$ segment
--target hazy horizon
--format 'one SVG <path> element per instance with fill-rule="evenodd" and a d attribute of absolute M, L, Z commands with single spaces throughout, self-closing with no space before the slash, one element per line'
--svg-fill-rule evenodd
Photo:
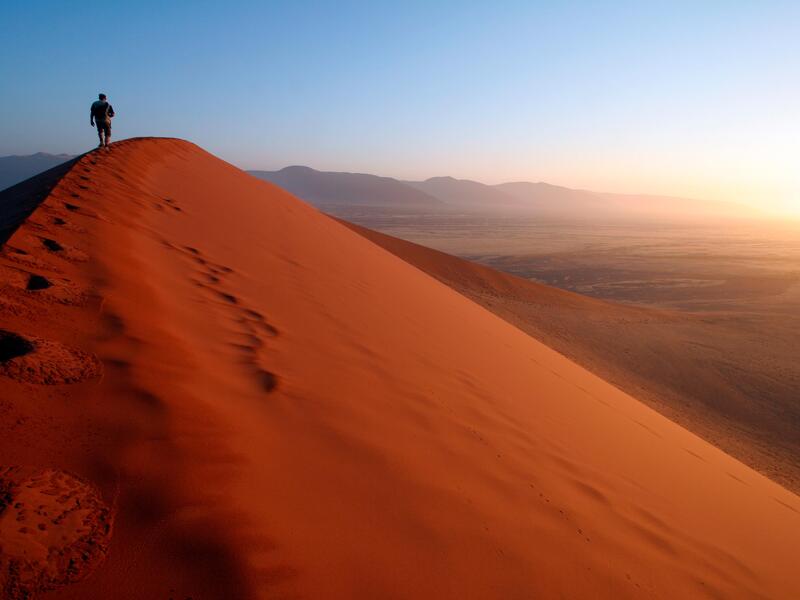
<path fill-rule="evenodd" d="M 670 213 L 681 223 L 686 219 L 705 219 L 722 217 L 735 221 L 745 221 L 770 223 L 783 222 L 790 226 L 800 225 L 800 214 L 786 214 L 768 207 L 762 207 L 726 200 L 712 200 L 655 194 L 645 190 L 637 192 L 619 192 L 612 190 L 593 190 L 577 188 L 548 181 L 500 181 L 494 182 L 480 181 L 469 177 L 457 178 L 445 173 L 436 174 L 419 180 L 403 179 L 390 174 L 380 173 L 370 173 L 354 170 L 328 171 L 309 165 L 292 164 L 269 169 L 255 168 L 250 169 L 241 165 L 234 165 L 249 173 L 277 173 L 286 169 L 297 168 L 308 169 L 322 173 L 349 175 L 360 175 L 385 179 L 392 179 L 400 183 L 413 185 L 436 179 L 449 179 L 459 182 L 464 181 L 498 188 L 510 184 L 542 184 L 566 190 L 611 198 L 629 197 L 643 199 L 666 199 L 696 201 L 702 205 L 713 205 L 718 203 L 721 209 L 728 205 L 730 212 L 688 214 L 679 207 L 675 207 Z M 80 154 L 36 152 L 32 154 L 10 154 L 0 158 L 30 158 L 40 155 L 69 159 Z M 640 218 L 669 217 L 670 210 L 657 215 L 644 216 L 634 210 L 627 218 L 634 219 Z M 597 215 L 574 215 L 581 220 L 585 218 L 596 219 Z M 459 208 L 459 205 L 446 202 L 441 207 Z M 607 218 L 613 219 L 626 218 L 622 212 Z M 472 205 L 473 210 L 480 209 L 480 205 Z M 502 207 L 501 212 L 507 212 L 509 207 Z M 482 207 L 487 209 L 492 207 L 487 204 Z"/>
<path fill-rule="evenodd" d="M 542 181 L 566 187 L 608 192 L 662 195 L 748 204 L 769 211 L 800 216 L 800 115 L 800 42 L 792 27 L 800 18 L 800 6 L 780 1 L 756 5 L 683 2 L 657 7 L 622 1 L 606 7 L 584 2 L 555 7 L 541 3 L 512 3 L 502 8 L 468 3 L 406 4 L 403 9 L 353 3 L 275 6 L 140 3 L 103 9 L 113 36 L 78 35 L 96 22 L 94 5 L 65 6 L 48 0 L 33 6 L 8 7 L 0 76 L 16 83 L 1 98 L 0 154 L 77 153 L 93 147 L 94 135 L 88 124 L 88 105 L 99 90 L 107 93 L 119 116 L 114 122 L 115 139 L 148 135 L 186 138 L 244 168 L 270 170 L 297 163 L 321 170 L 375 173 L 413 181 L 443 174 L 492 184 L 508 181 Z"/>

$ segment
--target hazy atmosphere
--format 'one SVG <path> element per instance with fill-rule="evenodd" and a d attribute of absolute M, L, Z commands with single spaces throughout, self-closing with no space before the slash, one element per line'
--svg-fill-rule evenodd
<path fill-rule="evenodd" d="M 799 600 L 800 593 L 800 6 L 797 2 L 454 2 L 43 2 L 3 6 L 0 38 L 0 599 L 5 600 L 642 600 Z"/>
<path fill-rule="evenodd" d="M 747 203 L 771 211 L 800 214 L 800 34 L 800 5 L 794 2 L 566 2 L 412 2 L 401 5 L 367 2 L 240 3 L 174 2 L 106 3 L 103 27 L 96 24 L 97 3 L 44 1 L 31 5 L 16 2 L 4 7 L 0 67 L 5 90 L 0 99 L 0 154 L 77 153 L 86 149 L 85 103 L 104 90 L 120 114 L 117 136 L 168 135 L 191 139 L 242 168 L 273 169 L 299 163 L 319 169 L 364 172 L 409 179 L 448 175 L 491 183 L 526 180 L 611 192 L 651 193 Z"/>

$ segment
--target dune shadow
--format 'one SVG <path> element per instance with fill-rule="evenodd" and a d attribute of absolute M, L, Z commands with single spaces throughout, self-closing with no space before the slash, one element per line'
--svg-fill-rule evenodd
<path fill-rule="evenodd" d="M 4 362 L 32 353 L 35 349 L 34 345 L 28 340 L 12 332 L 0 330 L 0 362 Z"/>
<path fill-rule="evenodd" d="M 27 291 L 35 291 L 47 289 L 53 286 L 52 282 L 45 277 L 40 275 L 35 274 L 31 274 L 28 279 L 26 286 Z"/>
<path fill-rule="evenodd" d="M 79 156 L 8 188 L 0 192 L 0 248 L 6 243 L 19 227 L 36 209 L 47 197 L 55 186 L 67 173 L 81 157 Z"/>

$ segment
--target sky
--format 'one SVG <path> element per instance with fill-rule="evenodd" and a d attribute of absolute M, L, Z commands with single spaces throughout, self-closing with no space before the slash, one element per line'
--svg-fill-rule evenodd
<path fill-rule="evenodd" d="M 607 192 L 641 192 L 740 202 L 800 217 L 800 2 L 754 1 L 510 1 L 230 2 L 79 2 L 42 0 L 6 3 L 0 11 L 0 155 L 88 151 L 97 140 L 88 120 L 88 107 L 100 91 L 106 92 L 117 113 L 113 126 L 115 139 L 147 135 L 184 137 L 242 168 L 274 169 L 299 163 L 323 170 L 366 172 L 408 179 L 447 175 L 493 183 L 526 179 Z"/>

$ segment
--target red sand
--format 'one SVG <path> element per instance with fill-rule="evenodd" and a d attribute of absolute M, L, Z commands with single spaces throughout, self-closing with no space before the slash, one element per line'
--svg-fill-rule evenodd
<path fill-rule="evenodd" d="M 800 330 L 780 312 L 754 320 L 748 306 L 736 307 L 729 304 L 722 320 L 709 313 L 672 310 L 607 301 L 555 288 L 340 220 L 351 229 L 428 274 L 617 387 L 796 494 L 800 492 L 800 407 L 796 407 L 800 382 L 800 363 L 796 363 L 796 345 Z"/>
<path fill-rule="evenodd" d="M 108 553 L 100 567 L 91 559 L 65 576 L 57 561 L 23 566 L 60 575 L 22 583 L 4 557 L 0 581 L 12 599 L 50 586 L 50 598 L 582 598 L 799 597 L 800 499 L 412 266 L 270 184 L 259 181 L 184 141 L 145 138 L 114 144 L 111 151 L 84 156 L 10 240 L 0 258 L 3 276 L 1 328 L 37 343 L 9 340 L 2 378 L 3 465 L 71 473 L 88 498 L 99 494 L 115 518 Z M 111 517 L 99 509 L 87 526 L 103 549 L 102 527 Z M 70 383 L 40 381 L 28 373 L 78 373 Z M 24 289 L 33 273 L 54 283 L 46 289 Z M 80 542 L 82 532 L 66 527 L 61 545 Z M 31 552 L 50 538 L 32 533 Z M 23 360 L 42 368 L 24 370 L 11 365 Z"/>

